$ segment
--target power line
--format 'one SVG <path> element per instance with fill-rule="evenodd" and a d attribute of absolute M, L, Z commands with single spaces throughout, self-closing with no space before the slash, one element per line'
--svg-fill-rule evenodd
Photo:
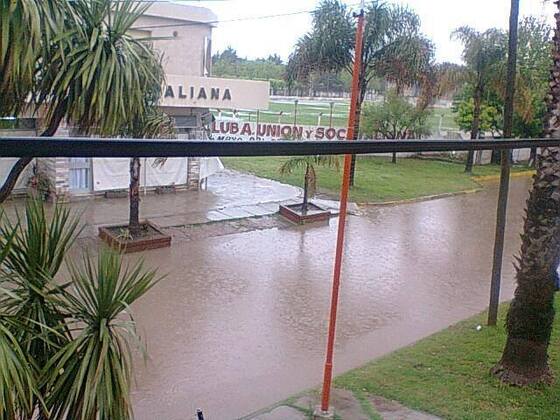
<path fill-rule="evenodd" d="M 157 25 L 142 26 L 131 28 L 140 30 L 147 29 L 151 29 L 173 27 L 193 26 L 198 25 L 212 25 L 222 23 L 227 23 L 243 21 L 254 20 L 260 20 L 304 14 L 309 14 L 314 12 L 316 10 L 301 10 L 303 11 L 298 11 L 276 14 L 257 16 L 244 17 L 228 19 L 224 20 L 219 20 L 199 22 L 188 22 L 175 24 Z M 356 3 L 354 4 L 346 4 L 350 7 L 355 6 L 361 3 Z"/>

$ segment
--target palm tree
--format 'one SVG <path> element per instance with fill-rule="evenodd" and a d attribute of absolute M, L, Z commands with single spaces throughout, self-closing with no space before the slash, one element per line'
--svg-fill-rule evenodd
<path fill-rule="evenodd" d="M 317 175 L 315 167 L 317 165 L 328 167 L 334 167 L 338 169 L 339 165 L 338 157 L 334 156 L 308 156 L 294 157 L 287 160 L 280 166 L 279 171 L 281 175 L 291 174 L 295 169 L 304 168 L 304 190 L 302 206 L 302 214 L 306 214 L 308 210 L 308 197 L 314 195 L 317 187 Z"/>
<path fill-rule="evenodd" d="M 554 308 L 555 272 L 560 262 L 560 148 L 543 148 L 537 159 L 536 174 L 533 179 L 533 185 L 527 204 L 520 256 L 517 260 L 517 287 L 507 315 L 506 325 L 508 334 L 507 341 L 500 361 L 493 369 L 493 373 L 505 383 L 520 385 L 552 382 L 552 375 L 548 362 L 548 350 L 555 313 Z M 549 93 L 547 97 L 547 114 L 545 134 L 550 138 L 560 138 L 560 121 L 557 117 L 560 113 L 560 1 L 554 1 L 559 10 L 555 16 L 555 32 L 552 56 L 553 61 L 550 73 Z"/>
<path fill-rule="evenodd" d="M 500 72 L 497 70 L 503 65 L 506 54 L 506 36 L 504 32 L 493 28 L 481 33 L 468 26 L 464 26 L 457 29 L 453 32 L 452 37 L 461 41 L 464 47 L 462 55 L 466 65 L 467 79 L 472 88 L 474 104 L 473 120 L 471 128 L 471 139 L 475 139 L 479 138 L 481 107 L 484 95 L 490 84 L 496 81 L 496 77 Z M 469 150 L 465 171 L 471 173 L 474 161 L 474 152 Z"/>
<path fill-rule="evenodd" d="M 390 4 L 377 0 L 373 0 L 365 7 L 365 20 L 364 41 L 362 55 L 362 65 L 359 71 L 359 84 L 360 88 L 357 103 L 355 133 L 358 136 L 362 106 L 368 86 L 374 79 L 380 77 L 393 81 L 399 89 L 419 81 L 422 74 L 430 68 L 434 53 L 432 43 L 420 33 L 420 20 L 417 14 L 405 7 Z M 306 79 L 314 72 L 335 72 L 346 71 L 352 73 L 356 30 L 354 18 L 346 5 L 339 0 L 323 0 L 314 13 L 312 30 L 300 39 L 288 63 L 287 74 L 289 81 Z"/>
<path fill-rule="evenodd" d="M 129 123 L 132 115 L 142 117 L 146 112 L 145 87 L 160 82 L 152 70 L 160 65 L 159 58 L 145 41 L 133 38 L 129 33 L 132 26 L 150 4 L 133 0 L 75 0 L 63 3 L 64 25 L 58 25 L 55 34 L 43 42 L 44 53 L 41 58 L 41 68 L 36 85 L 36 108 L 45 107 L 45 129 L 41 136 L 53 136 L 62 121 L 66 119 L 84 134 L 115 135 L 121 131 L 123 126 Z M 32 158 L 20 158 L 10 172 L 4 184 L 0 189 L 0 203 L 7 198 L 19 177 Z"/>
<path fill-rule="evenodd" d="M 151 105 L 148 110 L 147 114 L 140 118 L 135 118 L 125 132 L 133 138 L 171 138 L 175 137 L 174 120 L 155 106 Z M 128 229 L 133 236 L 140 231 L 139 208 L 140 197 L 139 193 L 140 187 L 140 167 L 141 169 L 140 157 L 131 158 L 130 165 L 129 208 L 129 222 Z M 164 164 L 165 160 L 160 160 L 160 164 Z M 162 89 L 159 86 L 157 90 Z"/>

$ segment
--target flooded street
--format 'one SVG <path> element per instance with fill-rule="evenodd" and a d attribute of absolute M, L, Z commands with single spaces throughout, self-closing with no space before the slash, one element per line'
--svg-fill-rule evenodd
<path fill-rule="evenodd" d="M 177 235 L 171 248 L 144 253 L 147 264 L 157 266 L 169 276 L 133 307 L 140 332 L 146 340 L 150 357 L 146 364 L 138 356 L 135 366 L 136 385 L 134 389 L 135 418 L 141 420 L 180 420 L 192 417 L 196 408 L 202 408 L 209 419 L 234 419 L 321 383 L 337 221 L 335 217 L 328 225 L 301 227 L 285 226 L 193 240 Z M 349 216 L 341 290 L 335 359 L 335 373 L 342 372 L 434 332 L 484 309 L 488 303 L 496 207 L 497 185 L 492 185 L 483 192 L 399 206 L 368 208 L 364 216 Z M 511 299 L 513 288 L 512 255 L 518 251 L 523 207 L 530 179 L 512 180 L 501 300 Z"/>

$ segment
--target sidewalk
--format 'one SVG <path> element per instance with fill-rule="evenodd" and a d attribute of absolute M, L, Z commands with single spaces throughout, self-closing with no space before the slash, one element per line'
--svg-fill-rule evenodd
<path fill-rule="evenodd" d="M 373 419 L 394 420 L 438 420 L 441 418 L 425 413 L 410 409 L 397 402 L 381 397 L 372 396 L 364 394 L 356 395 L 351 391 L 334 387 L 331 394 L 331 405 L 334 410 L 334 418 L 345 420 L 369 420 Z M 320 399 L 319 391 L 310 391 L 287 400 L 283 402 L 245 417 L 241 420 L 305 420 L 313 418 L 313 412 Z"/>
<path fill-rule="evenodd" d="M 302 189 L 285 184 L 232 170 L 225 170 L 209 178 L 208 189 L 194 192 L 188 191 L 159 195 L 150 194 L 141 197 L 140 213 L 142 219 L 148 219 L 163 228 L 191 225 L 271 215 L 277 213 L 279 204 L 293 204 L 301 201 Z M 103 199 L 75 204 L 84 207 L 89 225 L 126 223 L 128 215 L 128 198 L 118 198 L 116 199 Z M 312 200 L 338 215 L 338 202 L 329 200 L 316 199 Z"/>
<path fill-rule="evenodd" d="M 275 181 L 231 170 L 226 170 L 210 177 L 208 181 L 208 189 L 199 191 L 182 191 L 175 193 L 141 195 L 140 212 L 141 219 L 147 219 L 163 228 L 169 228 L 272 215 L 277 213 L 280 204 L 293 204 L 301 201 L 302 189 Z M 98 225 L 123 224 L 128 222 L 129 206 L 128 197 L 107 199 L 102 197 L 70 203 L 72 208 L 82 213 L 82 219 L 85 223 L 84 236 L 96 235 Z M 314 202 L 329 210 L 334 214 L 338 214 L 339 202 L 330 200 L 313 199 Z M 357 212 L 357 206 L 352 204 L 348 207 L 350 212 Z M 22 201 L 16 201 L 15 207 L 20 207 Z M 8 212 L 14 208 L 9 205 Z"/>

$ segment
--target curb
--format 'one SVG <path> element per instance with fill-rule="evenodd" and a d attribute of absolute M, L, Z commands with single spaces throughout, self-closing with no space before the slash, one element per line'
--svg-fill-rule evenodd
<path fill-rule="evenodd" d="M 420 202 L 452 197 L 462 195 L 470 194 L 479 192 L 483 190 L 483 188 L 476 188 L 473 189 L 455 192 L 445 193 L 433 195 L 401 200 L 378 202 L 368 202 L 358 203 L 358 205 L 363 206 L 377 206 L 382 207 L 387 206 L 391 206 L 403 204 L 410 204 Z"/>
<path fill-rule="evenodd" d="M 486 175 L 484 176 L 473 176 L 472 179 L 479 182 L 499 180 L 500 179 L 500 175 Z M 535 172 L 534 170 L 529 170 L 525 171 L 515 172 L 510 173 L 510 177 L 512 178 L 523 177 L 532 176 L 536 173 Z"/>

